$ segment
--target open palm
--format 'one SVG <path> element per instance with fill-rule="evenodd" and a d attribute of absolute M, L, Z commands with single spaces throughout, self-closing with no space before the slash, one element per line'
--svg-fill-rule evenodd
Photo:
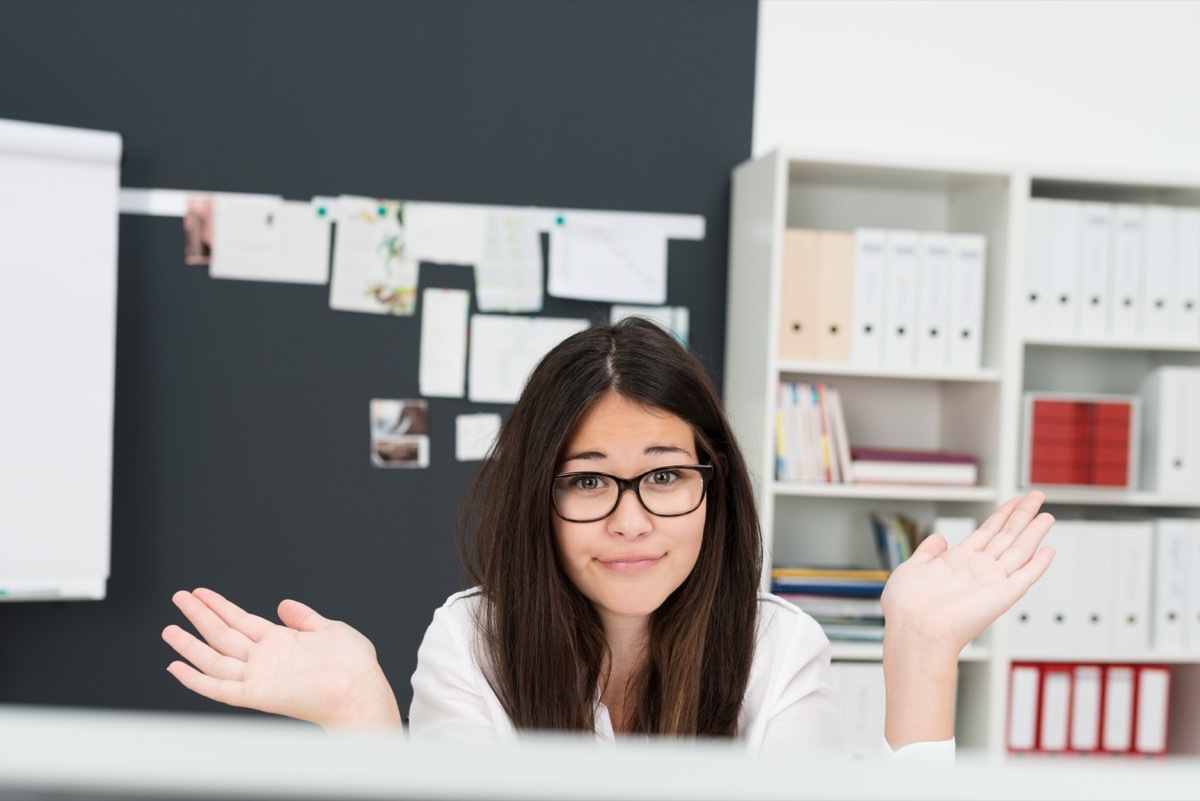
<path fill-rule="evenodd" d="M 191 664 L 175 660 L 167 669 L 185 686 L 203 696 L 223 703 L 287 716 L 328 726 L 400 725 L 396 700 L 377 662 L 374 648 L 368 639 L 347 624 L 326 619 L 304 604 L 288 600 L 279 604 L 280 625 L 246 612 L 211 589 L 198 589 L 193 592 L 177 592 L 172 599 L 204 640 L 173 624 L 163 631 L 163 639 Z"/>
<path fill-rule="evenodd" d="M 944 653 L 957 653 L 1016 602 L 1044 574 L 1053 557 L 1053 548 L 1038 548 L 1055 520 L 1050 514 L 1038 512 L 1045 495 L 1033 491 L 1023 498 L 1011 498 L 960 544 L 950 549 L 942 536 L 930 536 L 890 575 L 881 601 L 890 629 Z"/>

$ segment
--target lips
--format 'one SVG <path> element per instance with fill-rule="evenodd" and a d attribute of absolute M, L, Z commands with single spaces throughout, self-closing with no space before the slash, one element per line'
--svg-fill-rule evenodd
<path fill-rule="evenodd" d="M 599 559 L 600 564 L 606 568 L 615 572 L 630 574 L 643 572 L 654 566 L 663 558 L 664 554 L 628 554 L 606 559 Z"/>

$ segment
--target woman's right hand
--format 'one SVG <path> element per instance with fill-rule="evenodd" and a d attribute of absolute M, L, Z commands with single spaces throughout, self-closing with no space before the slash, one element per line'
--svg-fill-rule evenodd
<path fill-rule="evenodd" d="M 313 722 L 327 728 L 400 728 L 402 724 L 396 698 L 377 661 L 375 649 L 368 639 L 345 623 L 328 620 L 304 604 L 286 599 L 277 607 L 282 626 L 246 612 L 211 589 L 197 589 L 193 592 L 179 591 L 172 600 L 202 636 L 204 641 L 176 625 L 167 626 L 162 638 L 189 663 L 173 661 L 167 670 L 186 687 L 211 700 Z"/>

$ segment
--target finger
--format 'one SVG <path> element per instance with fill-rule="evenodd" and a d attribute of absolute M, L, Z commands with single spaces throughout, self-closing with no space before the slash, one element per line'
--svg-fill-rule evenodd
<path fill-rule="evenodd" d="M 1005 570 L 1005 574 L 1010 576 L 1023 567 L 1035 554 L 1055 522 L 1055 518 L 1048 513 L 1043 512 L 1033 519 L 1018 536 L 1007 550 L 998 556 L 997 560 Z"/>
<path fill-rule="evenodd" d="M 214 591 L 204 588 L 199 588 L 192 593 L 214 611 L 219 618 L 232 628 L 240 632 L 254 642 L 260 641 L 275 627 L 273 623 L 261 617 L 246 612 Z"/>
<path fill-rule="evenodd" d="M 909 560 L 919 563 L 926 563 L 931 561 L 945 552 L 948 548 L 948 543 L 942 535 L 934 533 L 924 539 L 912 553 Z"/>
<path fill-rule="evenodd" d="M 985 548 L 985 552 L 998 559 L 1014 542 L 1038 514 L 1045 497 L 1041 492 L 1033 491 L 1022 498 L 1002 526 L 999 532 L 990 540 Z"/>
<path fill-rule="evenodd" d="M 238 659 L 244 660 L 253 642 L 249 637 L 231 627 L 223 620 L 196 594 L 180 590 L 171 598 L 175 604 L 196 629 L 204 640 L 219 653 Z"/>
<path fill-rule="evenodd" d="M 176 661 L 170 664 L 167 669 L 179 682 L 188 689 L 200 695 L 209 699 L 234 706 L 244 706 L 244 688 L 240 682 L 230 681 L 207 676 L 184 662 Z"/>
<path fill-rule="evenodd" d="M 330 621 L 322 616 L 310 607 L 298 601 L 292 600 L 285 600 L 280 603 L 277 611 L 281 621 L 290 628 L 300 631 L 315 631 L 329 625 Z"/>
<path fill-rule="evenodd" d="M 163 640 L 200 671 L 215 678 L 229 680 L 240 680 L 244 677 L 245 662 L 222 655 L 190 633 L 175 625 L 165 627 L 162 636 Z"/>
<path fill-rule="evenodd" d="M 1018 496 L 1007 500 L 999 507 L 971 534 L 964 538 L 963 544 L 975 550 L 983 550 L 989 542 L 1001 528 L 1021 499 Z"/>
<path fill-rule="evenodd" d="M 1031 588 L 1033 584 L 1043 576 L 1050 565 L 1055 555 L 1055 549 L 1051 546 L 1045 546 L 1040 549 L 1021 567 L 1011 574 L 1003 586 L 1005 591 L 1004 595 L 1007 603 L 1006 610 L 1018 601 Z"/>

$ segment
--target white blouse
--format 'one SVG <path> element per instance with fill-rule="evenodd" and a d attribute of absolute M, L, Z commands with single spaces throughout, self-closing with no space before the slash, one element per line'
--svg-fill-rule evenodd
<path fill-rule="evenodd" d="M 830 643 L 818 623 L 794 605 L 770 594 L 760 594 L 756 652 L 740 715 L 738 739 L 750 753 L 828 750 L 841 747 L 839 706 L 830 682 Z M 412 678 L 413 697 L 408 728 L 414 738 L 436 737 L 470 741 L 512 742 L 519 734 L 486 678 L 478 656 L 475 612 L 482 599 L 477 588 L 454 594 L 435 613 L 418 652 L 418 663 Z M 896 751 L 894 756 L 951 763 L 954 758 L 954 739 L 941 742 L 912 744 Z M 595 737 L 603 743 L 616 740 L 608 712 L 597 693 Z M 893 753 L 884 741 L 882 749 L 885 754 Z"/>

